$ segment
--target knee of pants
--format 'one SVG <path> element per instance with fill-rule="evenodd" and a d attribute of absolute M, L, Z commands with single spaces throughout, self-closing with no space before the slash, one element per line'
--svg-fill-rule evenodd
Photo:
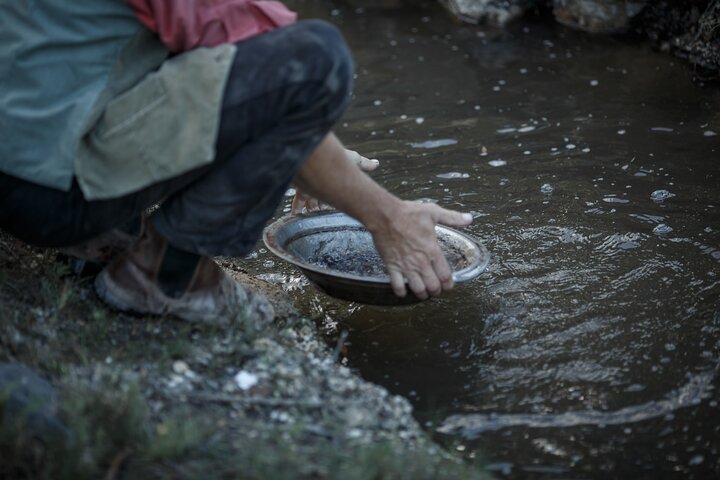
<path fill-rule="evenodd" d="M 333 102 L 338 109 L 342 109 L 349 100 L 352 87 L 354 68 L 351 54 L 347 45 L 340 32 L 335 26 L 328 22 L 320 20 L 305 20 L 297 23 L 293 40 L 296 54 L 300 62 L 316 62 L 325 74 L 323 84 L 324 89 L 323 94 L 327 100 Z"/>

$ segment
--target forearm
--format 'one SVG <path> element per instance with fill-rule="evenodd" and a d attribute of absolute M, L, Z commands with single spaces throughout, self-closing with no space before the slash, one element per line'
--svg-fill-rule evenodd
<path fill-rule="evenodd" d="M 298 187 L 307 193 L 359 220 L 371 231 L 381 228 L 382 223 L 390 222 L 402 201 L 390 193 L 375 182 L 349 159 L 346 151 L 337 137 L 330 132 L 323 140 L 303 166 L 295 180 Z"/>
<path fill-rule="evenodd" d="M 452 272 L 437 242 L 435 225 L 464 226 L 472 221 L 471 215 L 447 210 L 433 204 L 423 204 L 400 200 L 372 180 L 351 160 L 339 140 L 331 132 L 320 144 L 305 163 L 296 178 L 296 185 L 311 195 L 359 220 L 372 233 L 374 243 L 385 263 L 393 290 L 399 296 L 406 295 L 406 282 L 415 295 L 422 299 L 439 294 L 453 287 Z"/>

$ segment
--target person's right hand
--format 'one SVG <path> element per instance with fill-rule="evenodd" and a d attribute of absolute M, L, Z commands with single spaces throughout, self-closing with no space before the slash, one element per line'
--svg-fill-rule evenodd
<path fill-rule="evenodd" d="M 393 290 L 396 295 L 403 297 L 407 294 L 406 284 L 417 297 L 424 300 L 430 296 L 436 296 L 453 287 L 452 272 L 439 246 L 434 228 L 438 224 L 454 227 L 466 226 L 472 222 L 472 215 L 444 209 L 434 204 L 404 201 L 389 215 L 390 221 L 370 229 L 377 249 L 386 264 Z"/>

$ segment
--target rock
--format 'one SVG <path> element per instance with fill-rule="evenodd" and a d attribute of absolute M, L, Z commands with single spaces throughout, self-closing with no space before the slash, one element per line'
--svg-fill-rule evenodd
<path fill-rule="evenodd" d="M 553 13 L 557 21 L 569 27 L 593 33 L 618 33 L 628 31 L 631 21 L 644 7 L 647 1 L 641 0 L 554 0 Z"/>
<path fill-rule="evenodd" d="M 347 3 L 357 8 L 364 8 L 387 9 L 391 9 L 400 8 L 403 4 L 403 0 L 347 0 Z"/>
<path fill-rule="evenodd" d="M 31 439 L 32 438 L 41 440 L 47 444 L 55 441 L 68 442 L 72 440 L 72 434 L 56 416 L 57 412 L 57 396 L 53 387 L 29 368 L 21 364 L 6 364 L 0 364 L 0 431 L 7 432 L 12 432 L 19 438 Z"/>
<path fill-rule="evenodd" d="M 501 27 L 514 20 L 520 17 L 528 10 L 541 2 L 537 0 L 442 0 L 442 3 L 456 16 L 462 20 L 473 23 L 481 23 Z"/>
<path fill-rule="evenodd" d="M 635 22 L 637 31 L 645 36 L 660 49 L 671 52 L 680 57 L 688 60 L 693 64 L 708 72 L 696 72 L 708 78 L 716 78 L 720 72 L 720 7 L 720 0 L 699 0 L 691 2 L 680 0 L 664 0 L 649 3 Z"/>

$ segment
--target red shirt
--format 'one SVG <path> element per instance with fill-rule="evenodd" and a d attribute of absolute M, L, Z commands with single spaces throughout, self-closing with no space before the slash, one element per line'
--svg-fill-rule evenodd
<path fill-rule="evenodd" d="M 170 51 L 176 53 L 199 47 L 212 47 L 224 43 L 235 43 L 252 36 L 294 23 L 298 16 L 278 1 L 266 0 L 128 0 L 129 4 L 142 24 L 157 34 Z"/>

